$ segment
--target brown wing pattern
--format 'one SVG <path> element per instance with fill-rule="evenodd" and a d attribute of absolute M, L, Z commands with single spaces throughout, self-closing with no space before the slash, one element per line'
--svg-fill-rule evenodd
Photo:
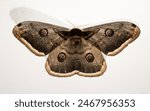
<path fill-rule="evenodd" d="M 140 29 L 135 24 L 128 22 L 112 22 L 114 23 L 110 23 L 96 26 L 83 29 L 85 31 L 94 31 L 95 33 L 92 37 L 88 39 L 88 41 L 100 50 L 107 55 L 112 56 L 117 54 L 123 50 L 127 45 L 133 41 L 138 37 L 140 33 Z"/>
<path fill-rule="evenodd" d="M 79 54 L 71 54 L 66 51 L 67 50 L 62 50 L 62 49 L 60 46 L 58 47 L 50 53 L 46 63 L 46 69 L 48 73 L 54 76 L 62 77 L 71 76 L 75 74 L 82 75 L 80 76 L 92 77 L 99 76 L 103 74 L 105 72 L 106 68 L 106 64 L 104 59 L 101 53 L 97 48 L 93 47 L 91 47 L 91 49 L 86 51 L 86 52 Z M 92 56 L 94 57 L 91 57 Z"/>
<path fill-rule="evenodd" d="M 40 22 L 30 21 L 27 21 L 20 23 L 14 27 L 13 32 L 13 33 L 18 40 L 22 42 L 25 46 L 35 54 L 39 56 L 41 56 L 45 55 L 49 53 L 59 45 L 63 40 L 63 38 L 58 35 L 57 31 L 65 31 L 69 30 L 69 29 L 53 25 Z"/>
<path fill-rule="evenodd" d="M 75 29 L 71 31 L 69 29 L 62 27 L 45 23 L 32 21 L 27 21 L 20 23 L 14 27 L 13 32 L 13 33 L 17 39 L 23 43 L 27 48 L 35 54 L 39 56 L 43 56 L 47 54 L 49 54 L 49 56 L 46 62 L 45 66 L 48 73 L 54 76 L 60 77 L 64 77 L 71 76 L 75 74 L 82 76 L 91 77 L 99 76 L 103 74 L 105 72 L 106 68 L 106 64 L 102 54 L 101 51 L 105 54 L 111 56 L 115 55 L 122 51 L 128 44 L 132 42 L 138 37 L 140 33 L 140 29 L 134 24 L 130 22 L 116 22 L 100 25 L 87 28 L 83 29 L 82 31 L 78 29 Z M 72 34 L 70 33 L 75 32 Z M 63 31 L 63 36 L 62 34 Z"/>

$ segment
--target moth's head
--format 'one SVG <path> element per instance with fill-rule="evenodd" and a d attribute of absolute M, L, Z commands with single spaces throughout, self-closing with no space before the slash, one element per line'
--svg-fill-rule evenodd
<path fill-rule="evenodd" d="M 62 37 L 66 39 L 71 38 L 81 38 L 82 37 L 86 39 L 93 35 L 93 32 L 91 31 L 82 31 L 82 30 L 78 28 L 74 28 L 68 31 L 60 31 L 59 33 Z"/>
<path fill-rule="evenodd" d="M 32 22 L 28 21 L 24 21 L 26 22 L 22 22 L 16 25 L 13 29 L 13 34 L 14 34 L 16 38 L 24 37 L 33 36 L 42 37 L 46 37 L 48 34 L 48 26 L 46 24 L 40 25 L 40 21 L 38 24 L 38 22 L 34 22 L 30 21 Z"/>
<path fill-rule="evenodd" d="M 70 30 L 69 33 L 70 36 L 81 36 L 82 34 L 82 33 L 81 29 L 77 28 L 74 28 Z"/>

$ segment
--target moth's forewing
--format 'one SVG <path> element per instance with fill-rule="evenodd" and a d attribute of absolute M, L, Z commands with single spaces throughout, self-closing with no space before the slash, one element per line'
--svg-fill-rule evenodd
<path fill-rule="evenodd" d="M 123 50 L 126 46 L 132 42 L 139 36 L 140 32 L 140 30 L 138 26 L 130 22 L 112 22 L 114 23 L 110 23 L 96 26 L 83 29 L 84 31 L 88 30 L 89 31 L 95 31 L 95 33 L 88 41 L 100 50 L 107 55 L 112 56 L 117 54 Z"/>
<path fill-rule="evenodd" d="M 13 32 L 14 36 L 20 41 L 31 51 L 35 54 L 39 56 L 41 56 L 45 55 L 49 53 L 53 50 L 58 46 L 64 41 L 64 39 L 58 35 L 57 31 L 65 30 L 69 30 L 69 29 L 61 27 L 58 26 L 45 23 L 32 21 L 25 21 L 20 23 L 14 27 Z"/>

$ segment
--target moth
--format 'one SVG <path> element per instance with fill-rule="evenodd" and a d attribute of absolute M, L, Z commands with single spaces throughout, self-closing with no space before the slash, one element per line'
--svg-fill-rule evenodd
<path fill-rule="evenodd" d="M 138 26 L 133 23 L 125 21 L 114 22 L 95 26 L 81 29 L 77 28 L 75 28 L 71 29 L 56 25 L 54 25 L 46 23 L 34 21 L 25 21 L 16 25 L 13 29 L 13 33 L 16 38 L 22 43 L 32 52 L 36 55 L 39 56 L 44 56 L 48 54 L 49 54 L 45 66 L 46 70 L 50 75 L 60 77 L 66 77 L 71 76 L 76 74 L 81 76 L 90 77 L 94 77 L 102 75 L 105 72 L 106 68 L 106 63 L 104 58 L 102 54 L 102 51 L 105 55 L 112 56 L 113 56 L 117 54 L 121 51 L 138 37 L 140 33 L 140 30 Z"/>

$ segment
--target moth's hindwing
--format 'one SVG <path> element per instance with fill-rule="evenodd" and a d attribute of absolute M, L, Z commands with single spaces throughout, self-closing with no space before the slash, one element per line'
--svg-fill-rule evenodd
<path fill-rule="evenodd" d="M 92 31 L 96 33 L 88 40 L 88 41 L 100 50 L 107 55 L 112 56 L 116 55 L 117 54 L 123 50 L 128 44 L 132 42 L 139 36 L 140 32 L 140 31 L 139 27 L 134 24 L 130 22 L 113 22 L 115 23 L 110 23 L 96 26 L 83 29 L 85 31 Z"/>
<path fill-rule="evenodd" d="M 60 37 L 55 30 L 55 29 L 59 30 L 63 30 L 64 31 L 69 29 L 53 25 L 40 22 L 30 21 L 26 21 L 21 23 L 20 23 L 14 27 L 13 32 L 13 33 L 17 39 L 23 43 L 30 51 L 39 56 L 43 56 L 49 53 L 54 49 L 62 42 L 63 42 L 63 38 Z"/>
<path fill-rule="evenodd" d="M 60 46 L 58 47 L 50 53 L 45 66 L 48 73 L 54 76 L 63 77 L 71 76 L 75 74 L 82 75 L 80 76 L 92 77 L 99 76 L 103 74 L 105 72 L 106 68 L 106 64 L 104 59 L 101 53 L 97 48 L 93 47 L 91 47 L 88 51 L 87 49 L 84 53 L 78 54 L 74 54 L 68 53 L 66 50 L 62 49 Z"/>

